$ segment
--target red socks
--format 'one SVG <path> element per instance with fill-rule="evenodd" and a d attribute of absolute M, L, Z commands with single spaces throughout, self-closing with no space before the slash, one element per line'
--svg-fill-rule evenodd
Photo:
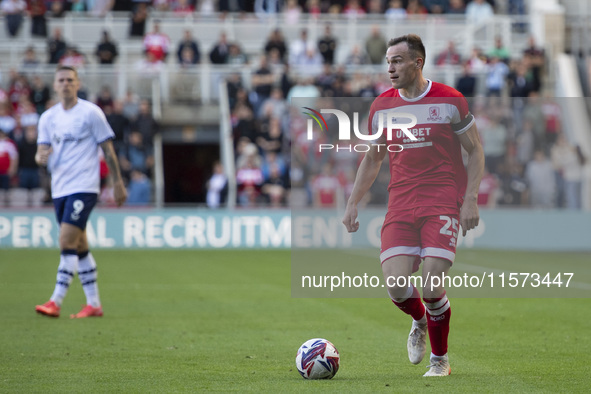
<path fill-rule="evenodd" d="M 412 294 L 410 288 L 408 289 L 407 293 L 411 293 L 404 299 L 400 299 L 392 300 L 395 305 L 401 310 L 405 313 L 411 316 L 414 320 L 418 320 L 422 319 L 425 314 L 425 307 L 421 301 L 420 295 L 417 289 L 411 284 L 412 288 Z"/>
<path fill-rule="evenodd" d="M 424 299 L 427 310 L 428 331 L 432 352 L 435 356 L 443 356 L 447 353 L 449 328 L 451 313 L 450 305 L 445 292 L 440 298 Z"/>

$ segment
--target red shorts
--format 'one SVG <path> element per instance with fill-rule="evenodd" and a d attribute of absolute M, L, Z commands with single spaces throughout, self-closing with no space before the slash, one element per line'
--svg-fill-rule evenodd
<path fill-rule="evenodd" d="M 427 257 L 434 257 L 446 259 L 453 263 L 455 257 L 456 245 L 459 229 L 459 211 L 451 208 L 436 209 L 435 207 L 417 208 L 406 211 L 388 212 L 381 230 L 381 250 L 380 259 L 382 263 L 392 257 L 402 255 L 418 256 L 412 271 L 417 272 L 420 259 Z M 434 214 L 435 210 L 439 214 Z"/>

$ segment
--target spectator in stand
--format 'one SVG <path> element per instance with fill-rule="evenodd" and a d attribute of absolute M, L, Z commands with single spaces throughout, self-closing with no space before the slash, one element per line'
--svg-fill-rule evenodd
<path fill-rule="evenodd" d="M 485 156 L 485 161 L 489 169 L 493 173 L 497 173 L 499 170 L 499 166 L 503 161 L 506 150 L 506 144 L 508 136 L 508 132 L 505 126 L 493 115 L 490 119 L 490 123 L 487 127 L 480 130 L 480 134 Z"/>
<path fill-rule="evenodd" d="M 459 65 L 461 62 L 461 55 L 457 52 L 454 41 L 449 41 L 447 48 L 438 55 L 436 59 L 436 66 L 451 65 Z"/>
<path fill-rule="evenodd" d="M 246 150 L 244 163 L 238 169 L 236 176 L 236 180 L 238 188 L 238 200 L 241 206 L 252 206 L 256 205 L 259 194 L 260 196 L 261 187 L 264 181 L 263 175 L 260 166 L 260 157 L 258 157 L 256 146 L 252 145 Z"/>
<path fill-rule="evenodd" d="M 511 97 L 517 98 L 521 98 L 528 97 L 531 91 L 533 91 L 533 79 L 524 61 L 518 61 L 516 64 L 515 70 L 508 75 L 508 79 L 510 88 L 510 93 Z"/>
<path fill-rule="evenodd" d="M 155 119 L 153 118 L 152 113 L 152 109 L 150 101 L 146 99 L 142 99 L 140 102 L 138 116 L 132 124 L 131 128 L 139 132 L 142 136 L 142 142 L 151 149 L 153 145 L 153 139 L 155 135 L 159 132 L 159 126 Z"/>
<path fill-rule="evenodd" d="M 270 154 L 277 154 L 281 153 L 283 136 L 281 128 L 281 119 L 273 117 L 271 117 L 262 123 L 260 132 L 256 138 L 256 142 L 266 158 Z"/>
<path fill-rule="evenodd" d="M 233 43 L 229 45 L 229 50 L 227 60 L 227 64 L 236 65 L 244 65 L 248 64 L 248 59 L 240 47 L 237 43 Z"/>
<path fill-rule="evenodd" d="M 31 18 L 31 35 L 34 37 L 47 37 L 47 23 L 45 15 L 47 12 L 46 4 L 44 0 L 29 0 L 28 5 L 28 12 Z"/>
<path fill-rule="evenodd" d="M 86 4 L 83 0 L 70 0 L 67 2 L 71 3 L 67 7 L 71 14 L 78 14 L 80 15 L 87 12 L 88 10 Z"/>
<path fill-rule="evenodd" d="M 276 80 L 276 76 L 272 72 L 268 64 L 266 55 L 261 55 L 259 68 L 254 72 L 251 79 L 251 83 L 253 91 L 251 95 L 251 101 L 253 105 L 255 114 L 257 114 L 263 102 L 270 97 L 272 88 Z"/>
<path fill-rule="evenodd" d="M 420 0 L 409 0 L 408 3 L 406 11 L 407 11 L 407 15 L 418 17 L 416 16 L 423 16 L 429 13 L 426 7 L 422 4 Z"/>
<path fill-rule="evenodd" d="M 477 24 L 481 23 L 493 17 L 494 15 L 494 11 L 491 5 L 485 0 L 473 0 L 466 6 L 466 16 L 467 20 L 471 21 Z"/>
<path fill-rule="evenodd" d="M 545 97 L 542 106 L 541 106 L 544 117 L 545 123 L 545 139 L 548 144 L 554 144 L 561 129 L 561 109 L 559 105 L 550 97 Z"/>
<path fill-rule="evenodd" d="M 332 34 L 331 28 L 330 24 L 326 24 L 324 31 L 324 36 L 319 39 L 318 44 L 318 49 L 324 61 L 324 64 L 334 64 L 334 57 L 337 45 L 337 40 Z"/>
<path fill-rule="evenodd" d="M 10 139 L 5 131 L 0 126 L 0 190 L 3 191 L 3 202 L 7 207 L 9 204 L 9 190 L 11 187 L 11 181 L 13 176 L 17 174 L 18 166 L 18 151 L 14 142 Z"/>
<path fill-rule="evenodd" d="M 25 126 L 24 137 L 18 144 L 18 155 L 19 159 L 18 168 L 19 187 L 27 190 L 28 205 L 32 205 L 32 190 L 40 188 L 40 179 L 39 168 L 35 160 L 35 157 L 37 149 L 37 129 L 36 125 L 30 125 L 26 127 Z"/>
<path fill-rule="evenodd" d="M 384 64 L 385 60 L 385 54 L 387 50 L 387 41 L 382 34 L 379 26 L 374 25 L 371 29 L 371 33 L 365 42 L 365 50 L 369 57 L 370 62 L 373 64 Z"/>
<path fill-rule="evenodd" d="M 199 46 L 196 40 L 193 38 L 191 30 L 187 29 L 184 33 L 183 39 L 179 42 L 177 50 L 177 57 L 180 64 L 196 64 L 200 63 L 200 53 Z"/>
<path fill-rule="evenodd" d="M 141 132 L 134 129 L 129 136 L 128 143 L 121 150 L 119 154 L 122 174 L 124 175 L 126 179 L 130 179 L 131 173 L 134 170 L 142 172 L 146 174 L 150 174 L 154 164 L 153 151 L 152 147 L 144 142 L 143 136 Z"/>
<path fill-rule="evenodd" d="M 517 136 L 515 148 L 516 152 L 516 156 L 515 157 L 520 164 L 524 165 L 533 159 L 534 152 L 536 143 L 532 123 L 529 121 L 524 121 L 522 125 L 521 129 Z"/>
<path fill-rule="evenodd" d="M 36 110 L 39 115 L 44 112 L 49 101 L 51 97 L 49 86 L 45 83 L 39 75 L 35 75 L 32 79 L 32 82 L 29 94 L 29 99 L 34 106 Z"/>
<path fill-rule="evenodd" d="M 299 5 L 297 0 L 287 0 L 287 4 L 284 9 L 283 13 L 285 21 L 288 25 L 294 25 L 298 23 L 302 10 Z"/>
<path fill-rule="evenodd" d="M 23 21 L 25 13 L 27 9 L 27 3 L 23 0 L 3 0 L 0 4 L 0 12 L 5 16 L 7 30 L 10 37 L 16 37 L 19 31 Z"/>
<path fill-rule="evenodd" d="M 213 173 L 207 183 L 207 189 L 206 202 L 208 207 L 212 209 L 220 207 L 221 204 L 225 203 L 226 196 L 224 192 L 227 188 L 228 180 L 224 172 L 222 164 L 218 161 L 216 161 L 213 166 Z"/>
<path fill-rule="evenodd" d="M 314 207 L 324 208 L 331 207 L 335 207 L 337 203 L 338 192 L 341 188 L 341 185 L 337 176 L 333 175 L 333 169 L 331 164 L 327 163 L 322 168 L 322 172 L 312 180 L 311 187 Z"/>
<path fill-rule="evenodd" d="M 389 3 L 389 7 L 385 13 L 387 19 L 392 20 L 402 20 L 406 19 L 407 15 L 406 9 L 403 6 L 402 0 L 391 0 Z"/>
<path fill-rule="evenodd" d="M 65 15 L 66 9 L 65 5 L 65 1 L 61 0 L 50 1 L 49 15 L 50 17 L 55 18 L 61 18 Z"/>
<path fill-rule="evenodd" d="M 491 58 L 495 57 L 500 59 L 503 62 L 507 64 L 509 63 L 511 56 L 509 49 L 504 46 L 503 41 L 501 36 L 497 36 L 495 39 L 495 44 L 494 48 L 490 50 L 487 54 L 488 57 Z"/>
<path fill-rule="evenodd" d="M 551 158 L 556 174 L 557 185 L 564 185 L 562 189 L 564 193 L 565 208 L 577 210 L 581 208 L 581 194 L 583 175 L 583 167 L 586 161 L 579 147 L 572 146 L 562 133 L 559 134 L 555 144 L 551 147 Z M 564 206 L 559 202 L 558 207 Z M 557 201 L 561 201 L 560 197 Z M 559 194 L 561 188 L 559 187 Z"/>
<path fill-rule="evenodd" d="M 165 34 L 161 32 L 160 27 L 160 21 L 154 21 L 153 30 L 152 32 L 145 35 L 143 42 L 143 49 L 146 54 L 152 54 L 155 61 L 165 61 L 166 58 L 169 52 L 171 43 L 169 37 Z"/>
<path fill-rule="evenodd" d="M 532 91 L 539 92 L 542 86 L 542 72 L 546 62 L 545 53 L 544 49 L 536 46 L 534 37 L 530 36 L 528 43 L 528 47 L 523 51 L 524 59 L 528 60 L 532 75 L 533 81 Z"/>
<path fill-rule="evenodd" d="M 16 129 L 18 125 L 16 119 L 11 115 L 12 111 L 12 106 L 8 103 L 0 102 L 0 129 L 5 133 L 8 138 L 13 135 L 14 130 Z"/>
<path fill-rule="evenodd" d="M 449 6 L 447 7 L 446 14 L 465 14 L 466 10 L 464 2 L 464 0 L 449 0 Z"/>
<path fill-rule="evenodd" d="M 313 79 L 308 77 L 300 77 L 297 82 L 289 91 L 287 97 L 287 101 L 291 103 L 291 99 L 299 97 L 311 98 L 320 97 L 320 92 L 318 88 L 313 84 Z"/>
<path fill-rule="evenodd" d="M 139 206 L 142 205 L 148 205 L 151 200 L 151 182 L 145 173 L 136 169 L 132 169 L 129 182 L 127 186 L 128 195 L 126 203 L 129 205 Z"/>
<path fill-rule="evenodd" d="M 49 38 L 47 45 L 48 55 L 49 55 L 48 62 L 50 64 L 58 64 L 59 60 L 64 54 L 67 48 L 66 42 L 63 40 L 61 28 L 57 27 L 53 31 L 53 36 Z"/>
<path fill-rule="evenodd" d="M 345 64 L 350 65 L 364 65 L 370 63 L 370 59 L 368 55 L 363 51 L 359 45 L 355 44 L 352 48 L 350 53 L 346 59 Z"/>
<path fill-rule="evenodd" d="M 366 12 L 362 6 L 361 5 L 359 0 L 347 0 L 347 2 L 342 12 L 346 17 L 350 19 L 354 19 L 361 18 L 365 16 Z"/>
<path fill-rule="evenodd" d="M 146 22 L 148 17 L 148 4 L 143 2 L 137 4 L 130 16 L 130 32 L 129 34 L 131 38 L 139 38 L 144 37 L 145 33 Z"/>
<path fill-rule="evenodd" d="M 485 165 L 483 176 L 479 186 L 477 201 L 478 206 L 491 209 L 496 207 L 499 198 L 500 192 L 499 185 L 499 181 L 496 175 L 490 173 Z"/>
<path fill-rule="evenodd" d="M 307 0 L 306 3 L 306 12 L 311 16 L 315 18 L 319 17 L 322 13 L 322 8 L 320 2 L 320 0 Z"/>
<path fill-rule="evenodd" d="M 422 0 L 423 5 L 425 6 L 430 14 L 442 14 L 447 12 L 447 8 L 449 5 L 449 0 Z"/>
<path fill-rule="evenodd" d="M 257 17 L 264 20 L 269 16 L 272 16 L 277 14 L 279 10 L 279 0 L 254 0 L 254 11 Z"/>
<path fill-rule="evenodd" d="M 89 9 L 90 14 L 96 17 L 103 17 L 109 12 L 113 9 L 116 0 L 95 0 L 90 2 L 86 2 L 90 4 Z"/>
<path fill-rule="evenodd" d="M 23 68 L 28 68 L 33 69 L 37 67 L 40 63 L 37 57 L 35 50 L 33 46 L 29 46 L 26 50 L 23 57 L 22 64 Z"/>
<path fill-rule="evenodd" d="M 296 59 L 295 65 L 300 67 L 300 72 L 305 73 L 311 75 L 316 75 L 320 73 L 322 69 L 323 60 L 321 55 L 317 51 L 315 47 L 309 47 L 306 51 L 303 57 Z"/>
<path fill-rule="evenodd" d="M 272 208 L 277 208 L 282 206 L 284 202 L 287 188 L 286 179 L 282 174 L 278 166 L 271 166 L 269 176 L 265 178 L 261 188 L 261 192 L 265 197 L 267 201 Z"/>
<path fill-rule="evenodd" d="M 530 191 L 530 204 L 536 208 L 550 208 L 554 207 L 554 198 L 556 193 L 554 169 L 551 162 L 547 158 L 545 154 L 542 150 L 537 150 L 534 155 L 534 160 L 527 164 L 525 175 Z"/>
<path fill-rule="evenodd" d="M 170 11 L 172 0 L 152 0 L 152 5 L 155 10 L 159 12 L 166 12 Z"/>
<path fill-rule="evenodd" d="M 98 44 L 95 53 L 99 64 L 113 64 L 118 55 L 117 44 L 111 39 L 108 31 L 105 29 L 102 33 L 102 39 Z"/>
<path fill-rule="evenodd" d="M 281 61 L 285 62 L 286 58 L 287 48 L 286 44 L 280 29 L 276 27 L 271 33 L 265 45 L 264 50 L 265 54 L 269 55 L 274 50 L 278 51 Z"/>
<path fill-rule="evenodd" d="M 16 112 L 16 117 L 18 126 L 20 130 L 20 136 L 15 136 L 14 140 L 20 142 L 24 137 L 24 130 L 28 127 L 33 126 L 37 126 L 39 119 L 39 115 L 36 111 L 35 107 L 30 101 L 28 96 L 21 96 L 19 99 L 19 106 Z"/>
<path fill-rule="evenodd" d="M 104 111 L 105 106 L 111 106 L 112 108 L 114 101 L 113 96 L 110 85 L 103 85 L 97 98 L 95 104 Z"/>
<path fill-rule="evenodd" d="M 10 103 L 12 106 L 12 112 L 17 113 L 19 109 L 20 100 L 23 96 L 28 98 L 30 92 L 28 80 L 25 75 L 15 73 L 12 77 L 9 86 L 8 94 Z"/>
<path fill-rule="evenodd" d="M 478 47 L 473 47 L 471 57 L 467 61 L 469 65 L 472 72 L 477 73 L 483 72 L 487 70 L 488 66 L 487 65 L 487 61 L 486 57 Z"/>
<path fill-rule="evenodd" d="M 116 153 L 119 154 L 125 143 L 125 141 L 129 134 L 130 128 L 130 121 L 123 114 L 123 102 L 116 100 L 110 105 L 105 105 L 103 109 L 108 123 L 114 131 L 115 135 L 113 142 Z"/>
<path fill-rule="evenodd" d="M 232 109 L 231 116 L 232 120 L 234 140 L 237 141 L 242 138 L 247 138 L 250 142 L 254 142 L 256 138 L 255 118 L 253 109 L 248 99 L 248 93 L 243 89 L 239 89 L 237 93 L 236 101 L 235 105 Z"/>
<path fill-rule="evenodd" d="M 498 57 L 494 57 L 490 59 L 490 63 L 487 68 L 486 84 L 487 92 L 488 97 L 495 96 L 500 97 L 503 89 L 506 84 L 506 78 L 509 72 L 508 66 L 504 63 L 500 61 Z"/>
<path fill-rule="evenodd" d="M 472 73 L 471 68 L 468 62 L 463 63 L 463 74 L 458 80 L 456 84 L 456 89 L 465 97 L 474 97 L 476 90 L 476 85 L 477 81 L 475 76 Z"/>
<path fill-rule="evenodd" d="M 367 0 L 367 13 L 370 14 L 375 15 L 379 15 L 381 16 L 384 12 L 385 11 L 382 5 L 382 0 Z"/>
<path fill-rule="evenodd" d="M 63 56 L 59 59 L 58 64 L 64 66 L 68 66 L 73 67 L 79 70 L 84 67 L 86 63 L 86 59 L 85 55 L 78 51 L 77 47 L 68 47 L 65 52 Z"/>
<path fill-rule="evenodd" d="M 312 42 L 309 41 L 308 36 L 308 32 L 305 28 L 300 31 L 300 36 L 296 39 L 290 43 L 289 52 L 289 65 L 296 65 L 300 59 L 303 59 L 306 55 L 307 50 L 313 46 Z"/>
<path fill-rule="evenodd" d="M 190 0 L 176 0 L 172 5 L 172 10 L 175 16 L 186 16 L 190 15 L 195 11 L 195 7 L 194 6 L 191 2 Z"/>
<path fill-rule="evenodd" d="M 211 63 L 216 64 L 226 64 L 228 60 L 229 52 L 229 48 L 230 46 L 227 40 L 226 32 L 222 32 L 218 41 L 211 51 L 209 55 Z"/>
<path fill-rule="evenodd" d="M 528 204 L 528 192 L 527 183 L 523 175 L 523 168 L 516 160 L 506 160 L 501 167 L 500 178 L 502 191 L 500 204 L 505 205 L 524 205 Z"/>
<path fill-rule="evenodd" d="M 131 88 L 128 88 L 125 96 L 122 101 L 122 114 L 132 123 L 136 121 L 138 117 L 140 110 L 140 101 L 139 97 L 135 94 Z"/>

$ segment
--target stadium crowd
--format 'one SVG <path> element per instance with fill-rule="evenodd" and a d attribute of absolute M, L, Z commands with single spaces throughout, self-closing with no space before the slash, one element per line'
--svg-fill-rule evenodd
<path fill-rule="evenodd" d="M 0 190 L 16 187 L 31 190 L 47 186 L 46 175 L 34 162 L 36 126 L 39 114 L 52 104 L 51 89 L 32 70 L 39 63 L 61 64 L 83 67 L 89 57 L 66 43 L 58 27 L 49 33 L 42 19 L 62 16 L 66 12 L 90 12 L 100 16 L 111 10 L 131 10 L 129 37 L 144 37 L 144 67 L 161 66 L 173 51 L 177 63 L 187 67 L 201 63 L 238 65 L 257 64 L 248 82 L 237 72 L 227 79 L 236 159 L 238 201 L 241 206 L 334 206 L 347 199 L 361 154 L 314 154 L 314 147 L 303 137 L 305 123 L 298 110 L 288 104 L 293 98 L 318 98 L 317 105 L 330 104 L 332 98 L 373 98 L 390 87 L 385 71 L 368 73 L 351 66 L 382 65 L 387 41 L 377 25 L 357 46 L 347 48 L 348 56 L 339 65 L 335 55 L 340 42 L 327 23 L 323 34 L 315 41 L 310 40 L 307 29 L 302 29 L 298 38 L 287 42 L 279 28 L 272 31 L 256 56 L 244 54 L 239 41 L 230 41 L 223 32 L 215 42 L 202 38 L 200 43 L 188 30 L 175 47 L 156 21 L 151 32 L 145 32 L 146 22 L 153 11 L 177 13 L 243 11 L 258 16 L 278 12 L 296 21 L 301 13 L 340 13 L 347 17 L 362 17 L 366 14 L 383 14 L 392 19 L 405 18 L 413 14 L 459 13 L 475 19 L 484 18 L 499 10 L 519 14 L 524 12 L 523 1 L 446 0 L 338 1 L 300 1 L 258 0 L 253 3 L 239 0 L 204 1 L 30 1 L 22 8 L 23 1 L 3 0 L 1 5 L 9 34 L 16 35 L 23 17 L 31 17 L 32 34 L 47 37 L 47 60 L 43 61 L 31 46 L 24 52 L 21 72 L 1 70 L 0 89 Z M 479 202 L 486 206 L 506 205 L 580 208 L 582 154 L 561 132 L 560 106 L 544 93 L 544 73 L 548 58 L 532 39 L 524 53 L 510 53 L 499 37 L 491 48 L 474 48 L 469 56 L 462 56 L 451 41 L 442 53 L 427 55 L 434 58 L 433 67 L 456 67 L 464 70 L 455 87 L 468 98 L 477 121 L 486 156 L 487 173 L 482 183 Z M 152 200 L 150 180 L 154 163 L 152 140 L 159 127 L 152 117 L 149 100 L 137 98 L 130 90 L 126 97 L 116 98 L 107 85 L 99 92 L 81 92 L 81 96 L 97 103 L 103 110 L 117 137 L 115 143 L 130 190 L 129 203 L 146 204 Z M 223 204 L 227 188 L 222 164 L 212 162 L 212 177 L 208 183 L 207 203 L 211 208 Z M 117 45 L 106 30 L 98 39 L 94 56 L 99 64 L 117 63 Z M 367 203 L 384 204 L 388 175 L 386 170 L 369 194 Z M 105 184 L 102 201 L 108 204 L 111 199 L 107 173 L 102 172 Z M 12 14 L 20 14 L 20 21 L 12 21 Z M 485 88 L 478 88 L 481 79 Z"/>

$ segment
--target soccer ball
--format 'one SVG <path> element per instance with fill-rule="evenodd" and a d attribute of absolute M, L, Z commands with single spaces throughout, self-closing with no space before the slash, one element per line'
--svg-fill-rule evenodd
<path fill-rule="evenodd" d="M 316 338 L 306 341 L 298 350 L 296 360 L 296 367 L 304 379 L 330 379 L 335 376 L 339 368 L 340 355 L 338 351 L 334 345 L 326 339 Z"/>

